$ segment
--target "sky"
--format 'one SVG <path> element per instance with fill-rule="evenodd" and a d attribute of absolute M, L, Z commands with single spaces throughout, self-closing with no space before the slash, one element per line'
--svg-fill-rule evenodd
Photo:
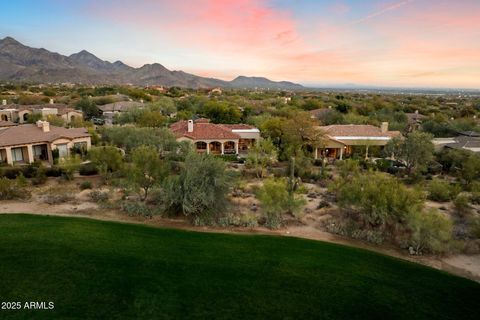
<path fill-rule="evenodd" d="M 447 87 L 480 89 L 480 0 L 168 0 L 14 0 L 0 0 L 0 37 L 10 36 L 29 46 L 40 47 L 67 55 L 84 49 L 107 61 L 120 60 L 135 67 L 148 63 L 159 63 L 172 70 L 181 70 L 199 75 L 229 80 L 239 75 L 267 77 L 274 80 L 288 80 L 312 86 L 353 84 L 400 87 Z"/>

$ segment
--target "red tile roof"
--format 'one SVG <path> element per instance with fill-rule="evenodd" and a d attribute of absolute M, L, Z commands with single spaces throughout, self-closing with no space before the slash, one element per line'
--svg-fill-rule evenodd
<path fill-rule="evenodd" d="M 26 124 L 7 128 L 0 131 L 0 147 L 28 144 L 37 143 L 50 143 L 58 139 L 63 138 L 71 140 L 76 138 L 89 137 L 90 135 L 86 128 L 75 128 L 69 129 L 50 125 L 50 132 L 43 132 L 42 128 L 37 127 L 35 124 Z"/>
<path fill-rule="evenodd" d="M 8 127 L 15 126 L 18 125 L 10 121 L 6 121 L 2 120 L 0 122 L 0 127 Z"/>
<path fill-rule="evenodd" d="M 206 122 L 194 123 L 193 130 L 192 132 L 188 132 L 188 121 L 180 121 L 171 125 L 170 129 L 174 133 L 177 138 L 184 137 L 194 140 L 198 140 L 205 139 L 207 140 L 218 139 L 222 140 L 227 139 L 233 139 L 235 140 L 240 138 L 240 136 L 232 132 L 230 128 L 226 127 L 225 125 L 208 123 Z"/>
<path fill-rule="evenodd" d="M 393 131 L 381 132 L 381 128 L 371 125 L 356 125 L 350 124 L 348 125 L 336 125 L 324 126 L 318 127 L 322 130 L 328 135 L 334 137 L 394 137 L 400 135 L 400 131 Z"/>

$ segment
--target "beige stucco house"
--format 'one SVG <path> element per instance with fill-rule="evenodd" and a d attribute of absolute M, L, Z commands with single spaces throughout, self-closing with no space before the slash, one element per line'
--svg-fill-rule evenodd
<path fill-rule="evenodd" d="M 176 137 L 178 141 L 188 141 L 193 143 L 195 150 L 200 153 L 225 154 L 234 154 L 239 155 L 246 154 L 251 147 L 260 139 L 260 132 L 256 127 L 244 124 L 216 124 L 210 123 L 209 119 L 202 118 L 196 120 L 180 121 L 172 124 L 170 128 Z"/>
<path fill-rule="evenodd" d="M 322 131 L 323 135 L 322 141 L 317 145 L 319 145 L 314 151 L 315 159 L 322 155 L 328 158 L 333 158 L 340 159 L 351 154 L 354 146 L 364 146 L 366 150 L 365 156 L 368 157 L 368 147 L 373 146 L 384 146 L 393 138 L 401 135 L 400 131 L 388 131 L 388 122 L 383 122 L 380 128 L 372 125 L 356 125 L 352 124 L 346 125 L 334 125 L 317 127 Z"/>
<path fill-rule="evenodd" d="M 0 162 L 11 165 L 26 164 L 36 161 L 42 161 L 49 164 L 53 164 L 53 159 L 52 150 L 58 149 L 60 158 L 68 156 L 72 148 L 76 147 L 81 148 L 90 149 L 91 145 L 91 138 L 86 128 L 75 128 L 69 129 L 61 127 L 51 126 L 49 122 L 40 120 L 35 124 L 27 124 L 15 126 L 4 127 L 0 129 Z"/>
<path fill-rule="evenodd" d="M 0 108 L 0 121 L 9 121 L 20 124 L 27 123 L 29 117 L 33 114 L 39 114 L 42 120 L 46 120 L 48 116 L 57 116 L 62 118 L 67 124 L 76 118 L 83 119 L 83 113 L 82 111 L 67 107 L 65 104 L 55 104 L 52 99 L 49 104 L 43 105 L 27 105 L 7 104 L 4 99 Z"/>

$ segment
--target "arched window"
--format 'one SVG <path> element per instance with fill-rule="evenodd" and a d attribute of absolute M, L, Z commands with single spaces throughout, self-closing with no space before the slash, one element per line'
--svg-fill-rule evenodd
<path fill-rule="evenodd" d="M 206 151 L 207 149 L 207 143 L 206 143 L 202 141 L 199 141 L 195 143 L 195 147 L 197 151 L 202 152 Z"/>

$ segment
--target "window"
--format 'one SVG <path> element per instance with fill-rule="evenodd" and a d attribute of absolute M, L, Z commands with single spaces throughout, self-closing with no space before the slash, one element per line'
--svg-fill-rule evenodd
<path fill-rule="evenodd" d="M 67 157 L 68 155 L 68 151 L 67 144 L 59 144 L 55 146 L 58 149 L 59 153 L 59 157 L 62 158 Z"/>
<path fill-rule="evenodd" d="M 12 158 L 14 162 L 23 162 L 24 160 L 23 155 L 22 148 L 13 148 L 11 149 L 12 153 Z"/>
<path fill-rule="evenodd" d="M 46 145 L 34 145 L 33 148 L 34 159 L 41 160 L 48 160 L 47 147 Z"/>

